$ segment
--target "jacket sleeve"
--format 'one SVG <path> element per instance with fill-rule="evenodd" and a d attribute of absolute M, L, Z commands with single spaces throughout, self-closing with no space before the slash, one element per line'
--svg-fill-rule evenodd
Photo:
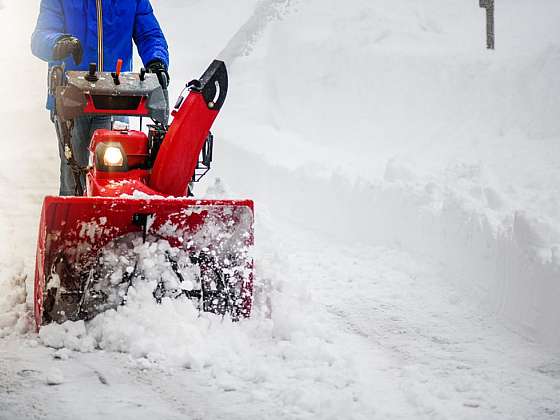
<path fill-rule="evenodd" d="M 161 61 L 168 67 L 169 61 L 168 45 L 158 22 L 155 16 L 149 0 L 138 0 L 133 33 L 134 42 L 137 46 L 139 54 L 145 66 L 151 62 L 157 60 Z"/>
<path fill-rule="evenodd" d="M 45 61 L 52 61 L 53 48 L 57 40 L 61 37 L 65 35 L 64 31 L 65 27 L 64 14 L 61 0 L 41 0 L 40 11 L 36 26 L 31 39 L 31 45 L 32 53 L 39 58 Z"/>

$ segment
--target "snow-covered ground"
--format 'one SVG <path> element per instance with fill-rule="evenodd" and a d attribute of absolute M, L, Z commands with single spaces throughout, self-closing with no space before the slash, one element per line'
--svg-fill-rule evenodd
<path fill-rule="evenodd" d="M 3 41 L 0 117 L 5 124 L 0 159 L 0 375 L 0 419 L 31 418 L 63 419 L 134 418 L 307 418 L 560 419 L 560 149 L 560 26 L 560 4 L 552 0 L 506 2 L 497 8 L 497 51 L 484 51 L 484 16 L 476 1 L 408 0 L 389 2 L 378 0 L 320 0 L 152 1 L 172 46 L 172 91 L 178 92 L 183 82 L 197 76 L 217 54 L 229 62 L 231 93 L 216 128 L 216 161 L 213 175 L 199 188 L 201 193 L 219 181 L 231 197 L 253 197 L 257 205 L 256 257 L 259 292 L 254 319 L 234 325 L 209 316 L 200 318 L 187 303 L 171 302 L 156 306 L 140 289 L 126 308 L 101 315 L 93 321 L 45 328 L 39 337 L 29 328 L 36 231 L 42 196 L 57 191 L 57 157 L 54 133 L 43 106 L 45 67 L 27 52 L 38 3 L 6 0 L 0 14 L 0 31 Z"/>

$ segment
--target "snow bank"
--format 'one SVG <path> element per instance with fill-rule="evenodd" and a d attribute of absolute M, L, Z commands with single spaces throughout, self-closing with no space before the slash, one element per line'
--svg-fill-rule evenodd
<path fill-rule="evenodd" d="M 262 162 L 238 172 L 238 176 L 261 180 L 253 186 L 253 193 L 286 219 L 308 229 L 323 231 L 327 228 L 332 241 L 356 245 L 365 244 L 397 247 L 417 255 L 423 255 L 440 264 L 446 276 L 457 284 L 463 292 L 509 323 L 511 327 L 527 336 L 552 345 L 560 345 L 560 310 L 557 303 L 560 292 L 560 261 L 557 247 L 549 247 L 545 234 L 551 232 L 520 211 L 503 218 L 500 213 L 479 206 L 481 201 L 497 200 L 495 193 L 472 180 L 472 195 L 466 196 L 454 189 L 434 183 L 423 184 L 398 180 L 373 183 L 365 180 L 353 182 L 341 175 L 325 178 L 304 170 L 291 171 L 280 167 L 271 167 Z M 285 189 L 286 179 L 297 179 L 298 188 L 291 189 L 289 201 L 273 192 Z M 232 147 L 226 150 L 229 157 L 248 155 L 243 151 Z M 405 169 L 390 168 L 388 172 L 395 176 Z"/>
<path fill-rule="evenodd" d="M 336 1 L 313 0 L 290 5 L 280 20 L 272 21 L 260 35 L 258 42 L 250 40 L 250 55 L 232 53 L 232 89 L 222 127 L 229 144 L 217 168 L 223 178 L 278 216 L 329 233 L 340 240 L 399 246 L 437 260 L 451 279 L 489 310 L 508 320 L 512 328 L 541 341 L 560 346 L 560 307 L 556 303 L 560 297 L 560 165 L 560 124 L 556 114 L 560 106 L 559 3 L 552 1 L 532 3 L 516 0 L 500 6 L 497 11 L 497 51 L 485 51 L 484 13 L 475 2 L 409 1 L 399 2 L 352 0 L 341 9 Z M 249 160 L 250 166 L 237 164 Z M 243 51 L 237 46 L 230 51 Z"/>

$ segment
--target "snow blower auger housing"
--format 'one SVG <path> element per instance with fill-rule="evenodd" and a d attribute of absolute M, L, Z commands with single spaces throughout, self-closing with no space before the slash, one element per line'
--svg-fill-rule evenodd
<path fill-rule="evenodd" d="M 230 316 L 234 320 L 251 315 L 254 264 L 249 251 L 253 243 L 253 202 L 249 200 L 198 200 L 190 198 L 190 186 L 211 168 L 213 140 L 210 129 L 226 98 L 228 85 L 227 71 L 224 62 L 214 61 L 202 77 L 189 83 L 171 113 L 174 121 L 167 126 L 168 102 L 156 75 L 147 73 L 120 73 L 119 64 L 115 73 L 98 72 L 94 64 L 88 72 L 68 72 L 56 67 L 51 71 L 51 90 L 56 100 L 55 121 L 68 161 L 78 179 L 85 176 L 85 187 L 74 197 L 46 197 L 43 205 L 38 238 L 35 279 L 35 318 L 37 329 L 48 323 L 91 319 L 101 312 L 126 304 L 129 290 L 138 280 L 152 282 L 154 300 L 186 298 L 196 301 L 200 310 Z M 93 135 L 90 146 L 90 166 L 81 169 L 72 158 L 71 135 L 74 119 L 83 115 L 108 115 L 150 118 L 149 134 L 122 125 L 111 130 L 97 130 Z M 159 269 L 154 271 L 146 262 L 146 250 L 152 250 Z"/>

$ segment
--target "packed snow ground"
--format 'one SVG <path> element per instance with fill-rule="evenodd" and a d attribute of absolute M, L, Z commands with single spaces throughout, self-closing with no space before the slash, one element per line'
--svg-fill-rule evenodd
<path fill-rule="evenodd" d="M 172 45 L 174 92 L 219 54 L 230 64 L 231 93 L 215 131 L 218 141 L 214 175 L 201 187 L 236 197 L 253 197 L 257 204 L 258 310 L 252 320 L 236 325 L 196 313 L 188 303 L 175 301 L 156 306 L 141 289 L 125 309 L 101 315 L 92 322 L 49 327 L 38 336 L 29 329 L 36 228 L 43 194 L 56 192 L 57 160 L 53 129 L 43 108 L 44 66 L 29 56 L 27 43 L 38 5 L 6 0 L 0 15 L 0 30 L 7 41 L 0 65 L 19 70 L 1 81 L 1 119 L 13 125 L 2 137 L 0 176 L 0 333 L 0 418 L 201 418 L 490 418 L 560 418 L 560 284 L 558 261 L 560 207 L 559 36 L 560 5 L 546 0 L 535 3 L 513 0 L 499 8 L 497 52 L 484 52 L 483 17 L 476 1 L 404 1 L 352 0 L 341 7 L 338 1 L 243 0 L 212 2 L 168 0 L 153 1 Z"/>

